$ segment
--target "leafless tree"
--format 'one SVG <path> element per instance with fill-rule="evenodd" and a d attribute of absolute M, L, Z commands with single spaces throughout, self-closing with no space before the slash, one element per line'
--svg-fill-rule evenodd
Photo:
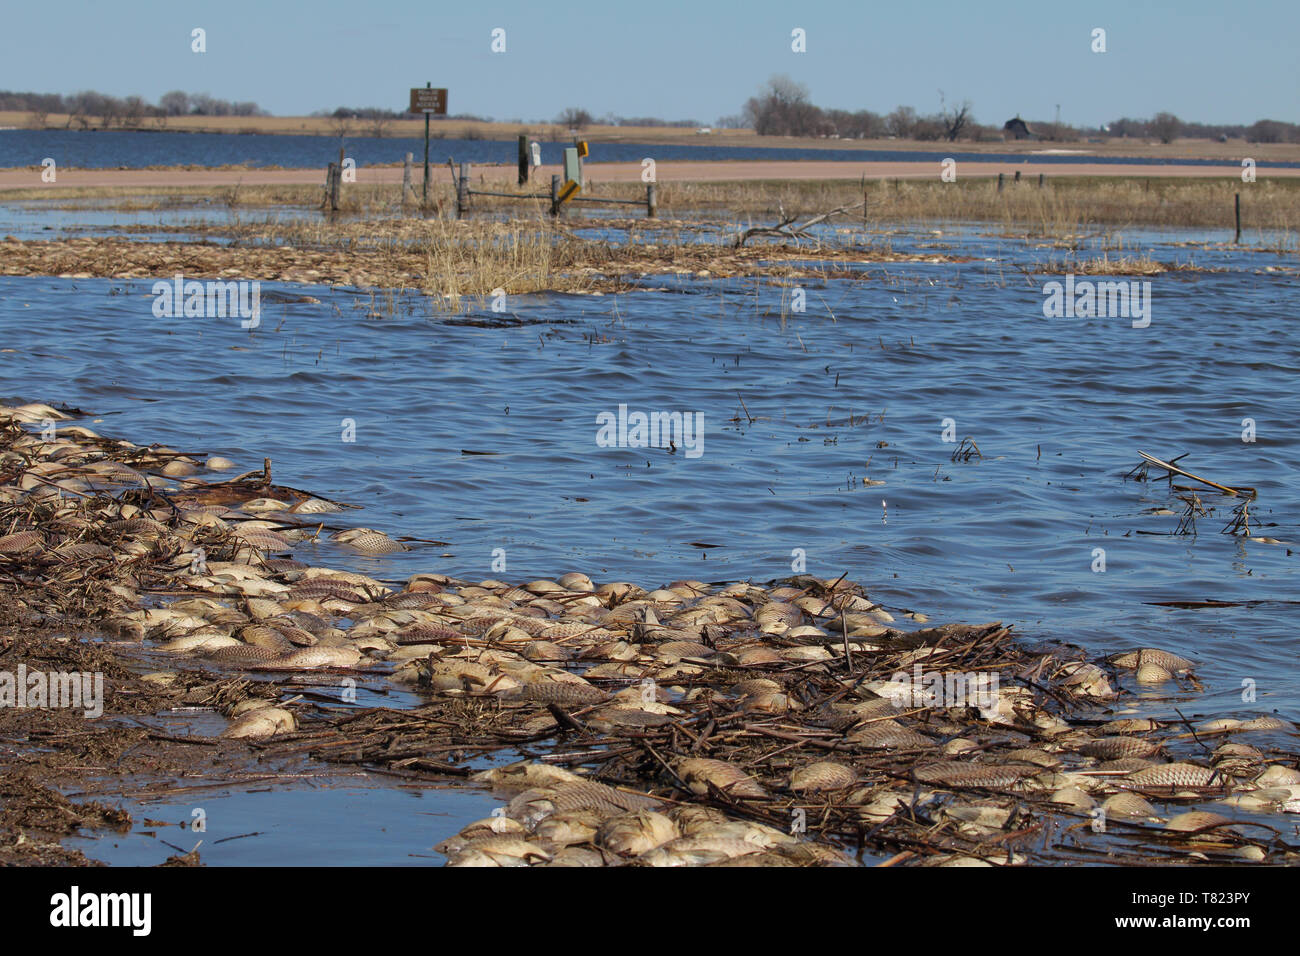
<path fill-rule="evenodd" d="M 190 106 L 190 98 L 188 94 L 182 91 L 176 90 L 164 94 L 159 100 L 159 107 L 166 116 L 181 116 L 189 112 Z"/>
<path fill-rule="evenodd" d="M 148 107 L 144 100 L 138 96 L 129 96 L 123 101 L 122 110 L 122 120 L 124 126 L 137 127 L 141 125 Z"/>
<path fill-rule="evenodd" d="M 959 106 L 941 107 L 940 117 L 946 139 L 950 142 L 956 141 L 973 121 L 971 113 L 971 105 L 969 101 L 963 101 Z"/>
<path fill-rule="evenodd" d="M 591 114 L 586 109 L 570 107 L 566 109 L 557 116 L 556 122 L 567 129 L 581 130 L 590 125 L 593 121 Z"/>
<path fill-rule="evenodd" d="M 1157 137 L 1164 144 L 1170 143 L 1180 134 L 1183 124 L 1175 115 L 1167 112 L 1160 112 L 1155 115 L 1148 124 L 1148 128 L 1151 134 Z"/>
<path fill-rule="evenodd" d="M 917 114 L 913 108 L 901 105 L 885 118 L 885 126 L 890 135 L 902 139 L 911 137 L 918 121 Z"/>

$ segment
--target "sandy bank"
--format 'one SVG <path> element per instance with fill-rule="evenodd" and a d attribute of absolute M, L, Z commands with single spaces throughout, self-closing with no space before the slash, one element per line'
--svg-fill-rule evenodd
<path fill-rule="evenodd" d="M 308 169 L 130 170 L 102 170 L 60 169 L 55 183 L 42 183 L 40 169 L 0 169 L 0 190 L 29 188 L 112 187 L 143 190 L 152 187 L 189 187 L 315 184 L 324 182 L 324 168 Z M 940 164 L 933 162 L 719 161 L 658 162 L 656 177 L 660 183 L 784 180 L 939 179 Z M 957 165 L 958 178 L 990 178 L 1002 173 L 1011 178 L 1016 171 L 1033 180 L 1041 173 L 1046 177 L 1195 178 L 1218 177 L 1240 181 L 1240 165 L 1188 166 L 1131 164 L 962 162 Z M 585 170 L 590 183 L 638 183 L 643 180 L 640 163 L 589 163 Z M 401 184 L 403 172 L 400 167 L 360 167 L 356 170 L 358 184 Z M 508 184 L 516 181 L 514 166 L 475 166 L 472 173 L 476 183 Z M 557 166 L 543 166 L 533 174 L 538 190 L 548 190 L 551 175 L 562 172 Z M 1258 179 L 1300 177 L 1300 169 L 1258 169 Z M 445 165 L 434 168 L 435 181 L 447 181 L 451 175 Z M 418 168 L 415 177 L 417 187 L 421 177 Z"/>

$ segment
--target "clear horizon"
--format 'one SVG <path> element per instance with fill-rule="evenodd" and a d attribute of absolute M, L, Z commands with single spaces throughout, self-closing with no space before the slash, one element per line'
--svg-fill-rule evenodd
<path fill-rule="evenodd" d="M 0 42 L 0 90 L 66 94 L 89 89 L 119 97 L 138 95 L 152 103 L 171 89 L 257 104 L 275 115 L 303 115 L 339 107 L 405 109 L 408 88 L 429 82 L 449 89 L 449 112 L 508 121 L 550 120 L 567 107 L 582 107 L 595 116 L 653 117 L 710 124 L 740 111 L 772 75 L 783 73 L 807 87 L 816 106 L 886 114 L 901 105 L 925 115 L 939 110 L 941 90 L 949 103 L 970 100 L 976 122 L 998 126 L 1012 116 L 1051 121 L 1086 127 L 1168 111 L 1189 122 L 1248 125 L 1261 119 L 1297 122 L 1297 62 L 1291 43 L 1300 32 L 1300 5 L 1271 0 L 1224 6 L 1200 0 L 1135 8 L 1104 1 L 1084 10 L 1048 8 L 1018 0 L 988 10 L 951 2 L 870 10 L 846 0 L 830 0 L 798 7 L 770 2 L 661 3 L 651 6 L 574 2 L 565 6 L 495 3 L 446 9 L 400 0 L 374 8 L 330 0 L 313 3 L 198 2 L 182 8 L 162 0 L 140 0 L 109 6 L 78 0 L 60 8 L 57 29 L 45 5 L 13 6 Z M 191 29 L 205 29 L 207 52 L 191 52 Z M 793 53 L 791 33 L 796 27 L 806 32 L 806 53 Z M 1093 53 L 1092 31 L 1106 30 L 1106 53 Z M 504 29 L 505 53 L 491 51 L 496 28 Z"/>

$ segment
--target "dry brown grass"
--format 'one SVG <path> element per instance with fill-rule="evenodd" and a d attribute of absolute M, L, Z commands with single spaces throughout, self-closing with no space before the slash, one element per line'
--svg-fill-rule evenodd
<path fill-rule="evenodd" d="M 1240 192 L 1245 238 L 1262 231 L 1293 236 L 1300 232 L 1300 179 L 1264 179 L 1252 184 L 1220 179 L 1111 179 L 1082 177 L 1050 180 L 1041 189 L 1030 179 L 1017 184 L 1008 179 L 1000 194 L 994 181 L 968 179 L 949 184 L 927 180 L 861 181 L 788 180 L 703 183 L 666 183 L 659 186 L 659 209 L 662 217 L 737 223 L 768 222 L 784 213 L 808 217 L 839 206 L 868 201 L 865 218 L 855 213 L 853 220 L 875 230 L 921 223 L 987 223 L 1009 234 L 1061 238 L 1110 229 L 1141 226 L 1228 229 L 1233 227 L 1233 195 Z M 37 189 L 9 190 L 5 200 L 41 199 L 67 209 L 89 201 L 111 200 L 123 211 L 173 208 L 204 199 L 237 209 L 279 206 L 317 207 L 323 196 L 322 186 L 285 184 L 196 187 L 68 187 L 55 194 Z M 399 184 L 347 184 L 342 193 L 342 213 L 364 216 L 395 216 L 403 214 Z M 527 220 L 545 217 L 547 200 L 510 200 L 473 196 L 472 213 L 503 214 Z M 584 195 L 639 200 L 645 196 L 642 184 L 591 182 Z M 447 175 L 433 179 L 429 211 L 452 216 L 456 199 Z M 626 216 L 644 215 L 634 206 L 628 206 Z M 592 206 L 573 207 L 579 217 Z M 517 191 L 493 185 L 494 191 Z M 523 192 L 539 191 L 534 183 Z"/>

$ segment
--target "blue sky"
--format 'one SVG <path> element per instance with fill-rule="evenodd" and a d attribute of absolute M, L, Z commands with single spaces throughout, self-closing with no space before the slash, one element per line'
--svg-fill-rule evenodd
<path fill-rule="evenodd" d="M 804 83 L 820 106 L 888 112 L 902 103 L 925 113 L 936 111 L 941 89 L 950 101 L 971 100 L 977 121 L 998 124 L 1015 113 L 1048 121 L 1060 103 L 1062 121 L 1085 125 L 1168 110 L 1189 121 L 1249 123 L 1261 118 L 1300 121 L 1300 4 L 1297 0 L 1061 3 L 1057 2 L 927 2 L 708 0 L 459 2 L 324 0 L 67 0 L 57 3 L 7 3 L 0 40 L 0 89 L 69 93 L 88 87 L 119 96 L 138 94 L 152 102 L 171 88 L 255 102 L 277 114 L 300 114 L 341 105 L 404 108 L 409 87 L 429 81 L 448 88 L 450 110 L 504 119 L 550 119 L 565 107 L 580 106 L 595 114 L 694 118 L 707 124 L 734 112 L 775 72 Z M 207 31 L 207 53 L 190 52 L 191 28 Z M 1106 29 L 1107 53 L 1090 51 L 1094 27 Z M 806 30 L 807 53 L 791 52 L 791 30 Z M 491 53 L 491 31 L 506 30 L 506 53 Z"/>

